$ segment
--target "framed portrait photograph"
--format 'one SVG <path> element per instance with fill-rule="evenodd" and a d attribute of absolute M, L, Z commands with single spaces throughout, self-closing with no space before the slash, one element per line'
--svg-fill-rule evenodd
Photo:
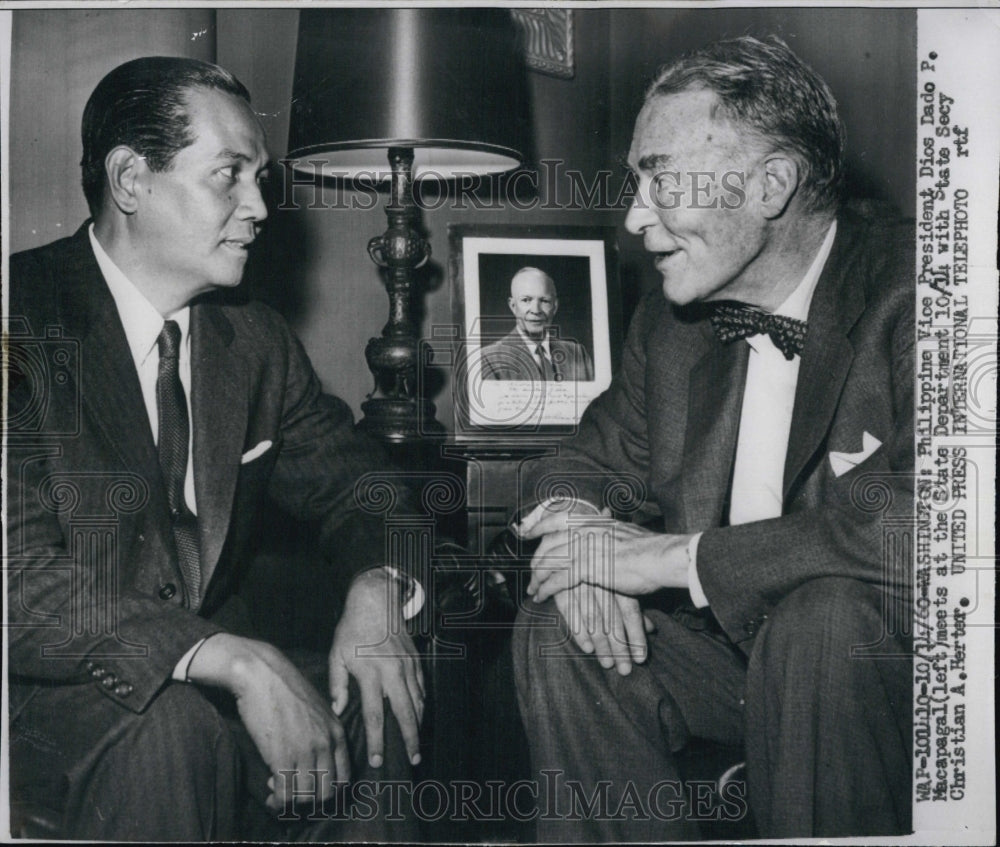
<path fill-rule="evenodd" d="M 450 229 L 450 263 L 454 316 L 461 329 L 455 392 L 456 438 L 478 438 L 489 432 L 561 435 L 572 431 L 589 403 L 609 386 L 621 343 L 620 297 L 614 229 L 609 227 L 452 225 Z"/>

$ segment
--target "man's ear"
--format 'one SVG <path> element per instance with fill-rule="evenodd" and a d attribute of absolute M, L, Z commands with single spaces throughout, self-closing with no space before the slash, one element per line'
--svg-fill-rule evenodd
<path fill-rule="evenodd" d="M 146 160 L 127 145 L 119 145 L 111 150 L 105 158 L 105 170 L 108 181 L 109 196 L 123 214 L 132 214 L 136 211 L 141 178 L 148 170 Z"/>
<path fill-rule="evenodd" d="M 512 296 L 508 298 L 508 306 L 512 313 L 516 315 L 515 300 Z"/>
<path fill-rule="evenodd" d="M 760 200 L 763 212 L 768 219 L 777 218 L 784 212 L 797 190 L 799 182 L 799 166 L 793 158 L 779 153 L 771 155 L 763 162 L 763 186 Z"/>

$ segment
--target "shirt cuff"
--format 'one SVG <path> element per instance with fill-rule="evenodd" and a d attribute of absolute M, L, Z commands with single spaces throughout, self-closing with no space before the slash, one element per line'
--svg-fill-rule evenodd
<path fill-rule="evenodd" d="M 690 540 L 687 546 L 688 564 L 688 587 L 691 598 L 696 608 L 705 608 L 709 606 L 709 601 L 703 590 L 697 571 L 697 552 L 699 543 L 703 533 L 696 533 Z"/>
<path fill-rule="evenodd" d="M 519 520 L 513 522 L 519 527 L 527 524 L 532 528 L 548 511 L 577 511 L 584 507 L 592 511 L 596 516 L 601 513 L 600 507 L 586 500 L 573 497 L 560 496 L 547 498 L 536 506 L 528 515 Z"/>
<path fill-rule="evenodd" d="M 401 573 L 397 568 L 386 565 L 382 569 L 402 588 L 402 615 L 405 620 L 409 620 L 416 616 L 423 607 L 425 600 L 425 591 L 419 580 Z"/>
<path fill-rule="evenodd" d="M 188 673 L 190 664 L 195 655 L 208 637 L 208 635 L 198 640 L 181 658 L 176 665 L 172 674 L 172 680 L 180 682 L 188 682 Z"/>

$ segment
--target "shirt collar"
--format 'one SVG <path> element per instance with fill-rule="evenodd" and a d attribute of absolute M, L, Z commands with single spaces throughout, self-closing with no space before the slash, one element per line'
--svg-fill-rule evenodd
<path fill-rule="evenodd" d="M 540 341 L 532 339 L 522 332 L 519 326 L 516 329 L 522 340 L 528 347 L 533 355 L 535 354 L 538 344 L 541 344 L 546 354 L 551 357 L 549 334 L 547 330 L 545 337 Z"/>
<path fill-rule="evenodd" d="M 136 368 L 142 366 L 154 348 L 164 325 L 164 318 L 139 290 L 116 265 L 99 242 L 94 231 L 94 224 L 90 224 L 88 232 L 95 258 L 114 300 Z M 169 316 L 178 324 L 181 334 L 181 350 L 186 350 L 189 343 L 190 307 L 186 306 Z"/>
<path fill-rule="evenodd" d="M 830 226 L 823 242 L 801 282 L 779 307 L 774 310 L 774 314 L 806 321 L 813 295 L 823 269 L 831 251 L 837 228 L 837 223 L 835 219 Z"/>

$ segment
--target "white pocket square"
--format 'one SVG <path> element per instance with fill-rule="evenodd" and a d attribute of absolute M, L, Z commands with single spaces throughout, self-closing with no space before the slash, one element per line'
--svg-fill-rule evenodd
<path fill-rule="evenodd" d="M 241 464 L 246 464 L 257 458 L 270 449 L 273 443 L 271 440 L 264 440 L 242 455 L 241 460 Z"/>
<path fill-rule="evenodd" d="M 863 447 L 861 451 L 856 453 L 850 453 L 831 451 L 829 455 L 830 464 L 835 476 L 839 477 L 866 460 L 881 446 L 882 442 L 874 436 L 865 431 L 863 435 Z"/>

